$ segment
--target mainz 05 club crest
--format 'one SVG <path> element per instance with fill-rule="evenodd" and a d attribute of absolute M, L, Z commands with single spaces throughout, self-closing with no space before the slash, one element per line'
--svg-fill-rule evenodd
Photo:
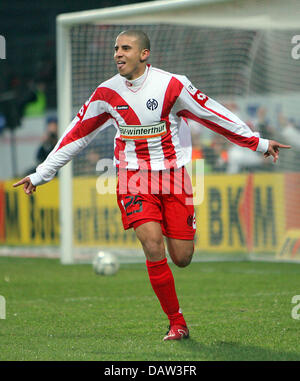
<path fill-rule="evenodd" d="M 150 110 L 154 110 L 158 107 L 158 103 L 157 100 L 153 99 L 149 99 L 146 104 L 148 109 Z"/>

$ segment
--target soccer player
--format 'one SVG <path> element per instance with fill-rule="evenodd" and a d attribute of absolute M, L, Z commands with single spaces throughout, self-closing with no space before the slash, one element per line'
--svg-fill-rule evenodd
<path fill-rule="evenodd" d="M 191 198 L 191 185 L 185 167 L 189 159 L 180 144 L 178 130 L 182 118 L 192 119 L 239 145 L 262 153 L 266 157 L 272 155 L 275 162 L 278 158 L 279 148 L 291 148 L 275 141 L 258 137 L 235 115 L 197 89 L 185 76 L 169 73 L 153 67 L 147 63 L 150 53 L 150 41 L 143 31 L 126 30 L 116 37 L 114 58 L 119 74 L 100 84 L 75 117 L 45 161 L 36 168 L 36 172 L 15 183 L 15 187 L 23 185 L 25 193 L 29 195 L 36 190 L 36 187 L 53 179 L 57 171 L 88 145 L 98 132 L 113 124 L 117 130 L 114 142 L 114 162 L 118 169 L 117 201 L 121 212 L 124 229 L 134 228 L 146 256 L 146 264 L 151 284 L 163 310 L 169 319 L 169 329 L 163 340 L 177 340 L 189 337 L 189 330 L 179 305 L 172 273 L 167 261 L 163 236 L 166 236 L 167 250 L 172 260 L 178 267 L 184 267 L 190 264 L 194 251 L 195 217 L 193 204 L 186 200 Z"/>

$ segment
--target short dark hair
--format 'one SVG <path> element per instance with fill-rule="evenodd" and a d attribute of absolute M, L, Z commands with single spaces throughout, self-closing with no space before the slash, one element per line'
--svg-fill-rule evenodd
<path fill-rule="evenodd" d="M 126 35 L 135 37 L 138 39 L 141 50 L 145 49 L 150 50 L 150 42 L 149 38 L 146 33 L 141 30 L 125 30 L 120 33 L 119 36 L 122 35 Z"/>

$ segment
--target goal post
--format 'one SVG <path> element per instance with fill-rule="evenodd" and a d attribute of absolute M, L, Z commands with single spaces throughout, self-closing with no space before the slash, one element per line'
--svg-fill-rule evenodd
<path fill-rule="evenodd" d="M 71 120 L 72 114 L 71 82 L 72 80 L 71 57 L 71 50 L 69 30 L 62 26 L 58 21 L 57 26 L 57 105 L 59 133 L 61 136 Z M 73 228 L 72 217 L 73 207 L 72 202 L 73 198 L 72 175 L 72 162 L 69 162 L 66 166 L 61 169 L 59 173 L 59 199 L 60 213 L 59 217 L 61 230 L 60 231 L 60 256 L 62 264 L 70 264 L 74 262 L 73 253 Z"/>
<path fill-rule="evenodd" d="M 289 0 L 284 5 L 278 0 L 271 1 L 193 0 L 163 0 L 59 15 L 56 22 L 57 34 L 57 78 L 59 131 L 61 135 L 81 106 L 100 83 L 116 74 L 113 62 L 113 44 L 118 33 L 127 28 L 143 29 L 149 36 L 153 47 L 150 63 L 170 72 L 187 75 L 193 83 L 208 95 L 235 111 L 244 120 L 250 119 L 255 129 L 262 124 L 255 124 L 265 108 L 270 114 L 268 122 L 272 127 L 278 123 L 278 117 L 295 120 L 299 117 L 300 75 L 299 62 L 291 56 L 293 36 L 297 35 L 299 3 Z M 297 168 L 300 164 L 296 156 L 284 155 L 281 164 L 276 168 L 260 164 L 256 156 L 249 157 L 250 171 L 227 166 L 226 170 L 213 164 L 212 142 L 216 147 L 220 142 L 205 131 L 201 134 L 195 133 L 195 140 L 200 139 L 207 164 L 205 179 L 208 193 L 205 207 L 198 212 L 209 220 L 206 228 L 202 227 L 196 242 L 199 252 L 198 258 L 262 259 L 266 256 L 272 260 L 285 257 L 290 235 L 297 246 L 300 213 L 297 206 L 299 186 Z M 123 231 L 111 198 L 104 198 L 96 193 L 96 163 L 94 159 L 99 148 L 101 158 L 110 157 L 109 147 L 113 144 L 112 138 L 113 132 L 107 128 L 101 144 L 97 140 L 84 153 L 59 171 L 61 255 L 61 263 L 67 264 L 90 260 L 94 251 L 106 248 L 117 253 L 133 253 L 139 259 L 139 250 L 132 233 Z M 275 137 L 280 136 L 280 128 L 274 128 Z M 230 154 L 239 156 L 240 152 L 232 150 Z M 276 225 L 269 222 L 273 217 L 276 221 Z M 86 169 L 93 163 L 93 170 Z M 191 124 L 192 132 L 197 129 Z M 287 186 L 291 180 L 293 187 Z M 201 255 L 201 247 L 206 256 Z M 279 199 L 283 206 L 277 205 Z"/>

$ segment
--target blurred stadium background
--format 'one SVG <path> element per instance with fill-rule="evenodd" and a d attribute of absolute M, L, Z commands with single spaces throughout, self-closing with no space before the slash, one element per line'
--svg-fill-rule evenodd
<path fill-rule="evenodd" d="M 124 28 L 143 28 L 149 35 L 153 47 L 150 63 L 171 72 L 187 75 L 195 86 L 230 109 L 263 137 L 275 139 L 293 146 L 293 150 L 281 152 L 279 162 L 275 165 L 258 154 L 235 146 L 205 128 L 189 122 L 192 133 L 192 160 L 204 159 L 205 183 L 204 202 L 196 208 L 198 222 L 195 260 L 251 259 L 296 261 L 300 259 L 300 58 L 299 2 L 292 0 L 282 3 L 277 0 L 231 0 L 203 2 L 199 15 L 189 11 L 182 17 L 172 14 L 154 23 L 145 16 L 140 22 L 142 26 L 133 20 L 121 18 L 117 21 L 74 25 L 70 30 L 72 65 L 72 113 L 76 113 L 98 84 L 116 73 L 112 59 L 114 38 Z M 34 197 L 26 197 L 21 190 L 12 188 L 14 179 L 28 175 L 42 161 L 53 147 L 58 135 L 57 118 L 56 15 L 63 13 L 133 4 L 140 1 L 119 0 L 115 1 L 61 2 L 54 0 L 50 3 L 14 1 L 0 4 L 1 33 L 6 41 L 6 59 L 0 59 L 0 255 L 59 257 L 61 226 L 59 216 L 59 178 L 40 188 Z M 116 252 L 122 261 L 140 261 L 143 257 L 133 231 L 123 232 L 119 211 L 114 195 L 98 195 L 96 188 L 96 164 L 99 159 L 112 158 L 114 129 L 109 127 L 95 139 L 73 162 L 73 242 L 76 261 L 90 261 L 94 252 L 104 248 Z"/>

